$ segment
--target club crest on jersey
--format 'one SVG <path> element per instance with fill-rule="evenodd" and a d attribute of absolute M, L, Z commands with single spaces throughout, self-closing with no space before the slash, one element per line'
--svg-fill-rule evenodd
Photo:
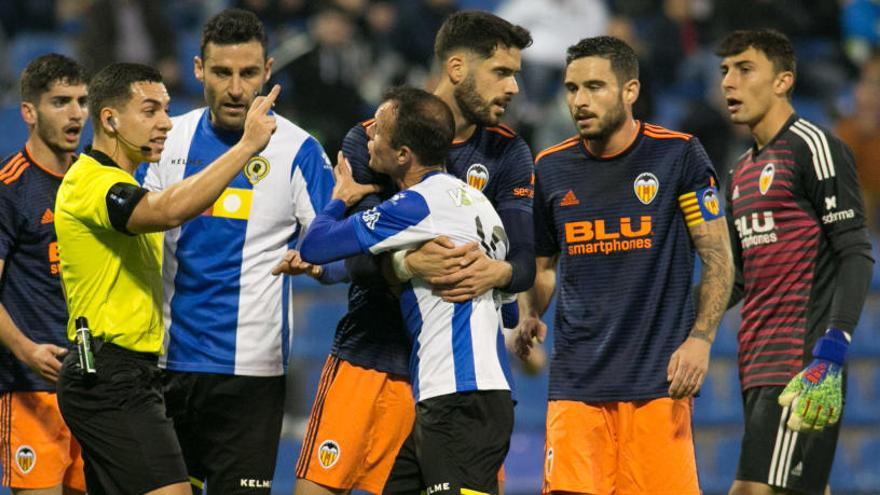
<path fill-rule="evenodd" d="M 773 163 L 768 163 L 763 169 L 760 175 L 759 180 L 759 190 L 762 195 L 766 194 L 770 187 L 774 178 L 775 172 L 775 167 Z"/>
<path fill-rule="evenodd" d="M 381 216 L 381 212 L 375 207 L 374 207 L 362 213 L 362 219 L 364 222 L 366 227 L 371 230 L 375 230 L 375 225 Z"/>
<path fill-rule="evenodd" d="M 709 188 L 705 191 L 702 196 L 702 202 L 705 209 L 714 216 L 718 215 L 720 211 L 720 203 L 717 195 L 714 189 Z"/>
<path fill-rule="evenodd" d="M 20 471 L 24 474 L 28 474 L 35 466 L 37 458 L 36 453 L 31 446 L 23 445 L 17 449 L 15 456 L 15 461 Z"/>
<path fill-rule="evenodd" d="M 659 188 L 659 181 L 655 175 L 648 172 L 646 172 L 639 175 L 634 182 L 634 192 L 640 202 L 646 205 L 650 204 L 656 196 Z"/>
<path fill-rule="evenodd" d="M 466 177 L 468 185 L 482 191 L 487 185 L 489 178 L 489 173 L 487 168 L 482 164 L 476 163 L 467 168 Z"/>
<path fill-rule="evenodd" d="M 251 184 L 255 185 L 266 177 L 270 169 L 269 161 L 265 158 L 260 156 L 253 156 L 247 163 L 244 168 L 245 175 Z"/>
<path fill-rule="evenodd" d="M 341 454 L 341 450 L 338 444 L 332 440 L 327 440 L 322 442 L 318 450 L 318 459 L 321 466 L 325 469 L 329 469 L 337 463 Z"/>

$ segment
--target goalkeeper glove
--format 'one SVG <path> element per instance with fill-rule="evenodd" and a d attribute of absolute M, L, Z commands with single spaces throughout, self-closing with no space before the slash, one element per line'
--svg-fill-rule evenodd
<path fill-rule="evenodd" d="M 828 330 L 824 336 L 818 340 L 813 350 L 813 361 L 790 381 L 778 398 L 779 404 L 784 407 L 791 406 L 792 410 L 786 426 L 790 429 L 796 431 L 822 430 L 825 426 L 834 424 L 839 420 L 842 410 L 842 369 L 849 343 L 849 336 L 842 331 L 833 328 Z"/>

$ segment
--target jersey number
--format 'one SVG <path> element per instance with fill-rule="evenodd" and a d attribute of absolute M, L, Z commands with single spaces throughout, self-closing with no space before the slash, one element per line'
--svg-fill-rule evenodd
<path fill-rule="evenodd" d="M 506 253 L 509 246 L 509 241 L 505 231 L 501 226 L 495 225 L 492 229 L 491 236 L 486 232 L 479 216 L 475 216 L 475 222 L 477 235 L 481 239 L 480 243 L 486 253 L 494 259 L 501 259 L 498 252 L 499 247 L 503 245 Z"/>

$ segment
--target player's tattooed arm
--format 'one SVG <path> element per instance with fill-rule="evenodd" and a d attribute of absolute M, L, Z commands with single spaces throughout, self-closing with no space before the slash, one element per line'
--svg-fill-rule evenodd
<path fill-rule="evenodd" d="M 701 280 L 698 287 L 699 301 L 696 313 L 696 320 L 690 336 L 712 343 L 720 321 L 728 305 L 735 276 L 735 272 L 727 224 L 723 217 L 690 227 L 689 231 L 702 262 Z"/>
<path fill-rule="evenodd" d="M 669 396 L 676 399 L 692 396 L 698 392 L 703 382 L 708 369 L 711 345 L 721 318 L 727 307 L 735 274 L 727 226 L 723 217 L 689 227 L 690 234 L 702 262 L 702 268 L 696 320 L 689 336 L 671 356 L 667 371 L 667 379 L 670 383 Z"/>

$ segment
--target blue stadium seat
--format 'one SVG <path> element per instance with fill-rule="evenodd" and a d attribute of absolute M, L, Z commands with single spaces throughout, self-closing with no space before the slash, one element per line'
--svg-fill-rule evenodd
<path fill-rule="evenodd" d="M 0 158 L 6 157 L 22 148 L 27 138 L 27 128 L 21 117 L 19 105 L 16 104 L 0 108 L 0 126 L 3 130 L 0 134 Z"/>
<path fill-rule="evenodd" d="M 742 409 L 740 395 L 740 387 L 736 360 L 720 358 L 713 359 L 699 396 L 695 401 L 694 410 L 694 424 L 699 425 L 710 425 L 737 424 L 742 422 Z"/>
<path fill-rule="evenodd" d="M 871 492 L 876 493 L 880 486 L 880 434 L 875 430 L 873 434 L 867 435 L 862 439 L 862 443 L 859 450 L 859 456 L 860 464 L 854 473 L 859 473 L 855 476 L 857 489 L 865 493 Z M 875 422 L 876 420 L 876 408 L 875 410 Z"/>
<path fill-rule="evenodd" d="M 704 493 L 726 493 L 735 477 L 736 468 L 738 463 L 742 428 L 739 426 L 722 428 L 698 429 L 695 435 L 695 445 L 700 486 Z"/>
<path fill-rule="evenodd" d="M 327 355 L 331 347 L 337 324 L 346 311 L 345 301 L 338 298 L 307 299 L 306 296 L 294 296 L 294 323 L 292 351 L 292 355 L 299 358 L 321 358 Z"/>
<path fill-rule="evenodd" d="M 844 415 L 846 425 L 863 424 L 869 424 L 877 421 L 877 412 L 880 408 L 880 370 L 875 359 L 852 359 L 848 364 L 848 383 L 846 409 Z"/>
<path fill-rule="evenodd" d="M 741 320 L 739 306 L 737 306 L 726 313 L 719 326 L 712 348 L 712 357 L 728 357 L 735 358 L 737 354 L 737 336 L 739 329 Z"/>
<path fill-rule="evenodd" d="M 539 430 L 543 431 L 545 426 L 548 389 L 547 373 L 544 372 L 537 376 L 525 376 L 514 367 L 514 378 L 517 402 L 515 413 L 516 424 L 518 429 L 522 428 Z"/>
<path fill-rule="evenodd" d="M 58 53 L 70 56 L 75 56 L 73 40 L 54 34 L 21 32 L 10 42 L 10 69 L 16 78 L 27 65 L 30 61 L 38 56 L 50 53 Z"/>
<path fill-rule="evenodd" d="M 177 52 L 177 63 L 180 73 L 181 87 L 184 93 L 191 96 L 200 96 L 203 91 L 202 85 L 195 77 L 193 71 L 193 57 L 200 54 L 200 33 L 196 31 L 183 31 L 178 33 Z"/>
<path fill-rule="evenodd" d="M 822 102 L 811 98 L 792 96 L 792 104 L 799 116 L 808 120 L 820 126 L 828 128 L 831 123 Z"/>
<path fill-rule="evenodd" d="M 850 354 L 853 356 L 865 356 L 880 357 L 880 298 L 873 294 L 868 297 L 853 336 Z"/>
<path fill-rule="evenodd" d="M 871 290 L 875 292 L 880 292 L 880 234 L 872 231 L 871 237 L 872 251 L 873 257 L 875 261 L 872 280 L 871 283 Z"/>
<path fill-rule="evenodd" d="M 526 431 L 517 428 L 512 436 L 509 453 L 505 461 L 505 475 L 506 493 L 540 493 L 543 474 L 543 466 L 545 439 L 544 430 Z"/>
<path fill-rule="evenodd" d="M 841 433 L 830 479 L 830 484 L 834 493 L 878 493 L 877 489 L 880 485 L 880 435 L 874 427 L 853 429 L 844 427 Z"/>

